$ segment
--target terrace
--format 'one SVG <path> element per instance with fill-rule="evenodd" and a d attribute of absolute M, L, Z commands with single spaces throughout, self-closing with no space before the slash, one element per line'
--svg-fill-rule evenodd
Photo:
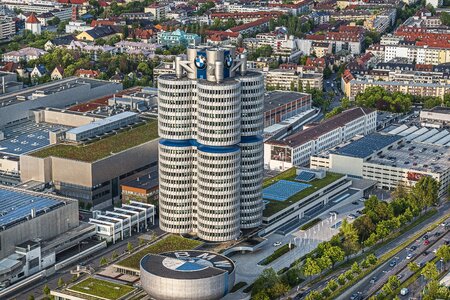
<path fill-rule="evenodd" d="M 183 250 L 187 250 L 194 249 L 202 245 L 202 242 L 185 238 L 175 235 L 170 235 L 149 246 L 133 254 L 121 261 L 115 265 L 138 270 L 140 261 L 145 255 L 150 254 L 158 254 L 171 251 Z"/>
<path fill-rule="evenodd" d="M 72 286 L 66 290 L 61 293 L 77 296 L 81 296 L 84 299 L 104 299 L 117 300 L 122 298 L 129 294 L 135 290 L 133 287 L 126 285 L 114 283 L 109 281 L 103 280 L 96 278 L 88 278 Z"/>
<path fill-rule="evenodd" d="M 315 192 L 327 186 L 336 181 L 345 175 L 335 173 L 327 172 L 327 174 L 324 178 L 320 179 L 315 179 L 307 183 L 311 186 L 304 189 L 293 195 L 284 201 L 270 200 L 264 200 L 268 202 L 263 212 L 263 217 L 269 217 L 282 210 L 301 200 Z M 282 180 L 291 181 L 296 182 L 296 168 L 292 168 L 272 178 L 266 179 L 263 183 L 263 187 L 265 188 L 274 184 Z"/>
<path fill-rule="evenodd" d="M 30 154 L 32 156 L 42 158 L 50 157 L 50 156 L 76 160 L 87 162 L 93 162 L 136 146 L 155 139 L 158 137 L 157 120 L 135 127 L 104 138 L 88 144 L 79 146 L 77 145 L 59 144 L 52 146 L 46 148 Z"/>

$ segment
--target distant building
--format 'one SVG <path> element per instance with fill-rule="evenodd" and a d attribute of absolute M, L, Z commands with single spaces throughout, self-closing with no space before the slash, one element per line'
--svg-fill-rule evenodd
<path fill-rule="evenodd" d="M 0 39 L 5 39 L 12 36 L 16 34 L 16 25 L 15 21 L 11 18 L 6 16 L 2 16 L 1 18 L 0 16 Z"/>
<path fill-rule="evenodd" d="M 3 55 L 3 61 L 7 62 L 11 62 L 18 63 L 22 61 L 26 62 L 30 60 L 34 60 L 37 59 L 43 55 L 49 53 L 45 51 L 37 48 L 28 47 L 15 51 L 8 52 L 4 54 Z"/>
<path fill-rule="evenodd" d="M 76 38 L 77 40 L 84 41 L 93 42 L 99 39 L 108 39 L 114 36 L 119 35 L 116 31 L 112 26 L 98 26 L 88 30 L 87 30 L 77 35 Z"/>
<path fill-rule="evenodd" d="M 304 91 L 310 88 L 322 89 L 323 85 L 323 73 L 306 73 L 301 71 L 286 69 L 274 69 L 268 71 L 265 78 L 265 82 L 266 88 L 280 89 L 285 90 L 291 90 L 292 85 L 296 90 Z"/>
<path fill-rule="evenodd" d="M 36 65 L 33 69 L 30 74 L 30 76 L 32 80 L 42 77 L 47 74 L 47 71 L 44 65 Z"/>
<path fill-rule="evenodd" d="M 70 21 L 65 27 L 65 32 L 67 33 L 82 32 L 92 29 L 92 27 L 86 24 L 86 22 L 79 20 L 75 20 L 77 21 Z"/>
<path fill-rule="evenodd" d="M 176 30 L 172 32 L 158 32 L 157 37 L 158 41 L 158 45 L 159 44 L 167 46 L 173 46 L 180 45 L 185 46 L 192 45 L 196 45 L 200 44 L 201 40 L 200 36 L 196 34 L 187 33 L 179 29 Z"/>
<path fill-rule="evenodd" d="M 151 13 L 157 21 L 158 20 L 165 19 L 166 17 L 166 12 L 168 12 L 170 10 L 169 5 L 164 4 L 155 2 L 147 7 L 144 8 L 144 13 Z"/>
<path fill-rule="evenodd" d="M 444 127 L 450 127 L 450 108 L 444 107 L 435 107 L 431 109 L 424 109 L 420 111 L 420 121 L 422 125 L 422 126 L 439 128 Z"/>
<path fill-rule="evenodd" d="M 26 30 L 30 30 L 32 33 L 37 35 L 41 34 L 41 23 L 38 19 L 34 13 L 30 13 L 32 14 L 26 19 L 25 24 L 25 28 Z"/>
<path fill-rule="evenodd" d="M 158 202 L 159 188 L 158 173 L 156 169 L 152 170 L 148 170 L 135 174 L 128 179 L 124 179 L 123 185 L 121 183 L 122 197 L 122 203 L 128 203 L 131 201 L 136 201 L 153 204 L 157 206 Z"/>

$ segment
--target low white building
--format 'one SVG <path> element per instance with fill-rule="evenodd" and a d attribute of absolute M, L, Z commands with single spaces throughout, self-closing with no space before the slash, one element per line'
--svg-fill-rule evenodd
<path fill-rule="evenodd" d="M 285 170 L 295 166 L 302 166 L 308 164 L 311 156 L 349 140 L 357 135 L 365 135 L 374 132 L 376 129 L 377 114 L 375 110 L 357 107 L 343 112 L 317 125 L 313 126 L 291 135 L 281 140 L 269 140 L 264 143 L 264 165 L 266 169 L 279 170 Z"/>
<path fill-rule="evenodd" d="M 97 237 L 114 243 L 118 240 L 122 240 L 126 237 L 131 236 L 133 232 L 140 232 L 146 229 L 155 223 L 155 205 L 134 201 L 132 201 L 128 204 L 124 204 L 119 208 L 115 207 L 113 211 L 107 211 L 103 213 L 94 210 L 94 217 L 89 219 L 89 223 L 96 225 L 96 229 Z"/>
<path fill-rule="evenodd" d="M 435 108 L 427 110 L 421 110 L 420 113 L 420 121 L 422 126 L 429 127 L 441 128 L 442 127 L 450 127 L 450 108 L 442 107 L 435 107 Z"/>
<path fill-rule="evenodd" d="M 88 25 L 83 21 L 76 20 L 78 21 L 70 21 L 65 27 L 65 31 L 66 33 L 83 32 L 92 29 L 92 27 Z"/>

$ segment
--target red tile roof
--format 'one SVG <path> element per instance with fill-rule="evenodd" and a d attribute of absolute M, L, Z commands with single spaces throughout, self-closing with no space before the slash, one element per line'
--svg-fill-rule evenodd
<path fill-rule="evenodd" d="M 269 22 L 270 19 L 272 19 L 271 17 L 267 17 L 267 18 L 258 19 L 258 20 L 234 27 L 229 29 L 232 32 L 240 32 L 250 28 L 256 27 Z"/>
<path fill-rule="evenodd" d="M 27 19 L 26 18 L 26 23 L 30 23 L 37 24 L 41 23 L 37 18 L 35 14 L 34 13 L 33 11 Z"/>

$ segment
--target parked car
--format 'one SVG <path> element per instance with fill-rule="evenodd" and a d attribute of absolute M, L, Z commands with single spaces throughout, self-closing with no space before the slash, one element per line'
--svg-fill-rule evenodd
<path fill-rule="evenodd" d="M 280 241 L 278 241 L 272 244 L 274 245 L 272 246 L 277 247 L 279 246 L 283 243 Z"/>

